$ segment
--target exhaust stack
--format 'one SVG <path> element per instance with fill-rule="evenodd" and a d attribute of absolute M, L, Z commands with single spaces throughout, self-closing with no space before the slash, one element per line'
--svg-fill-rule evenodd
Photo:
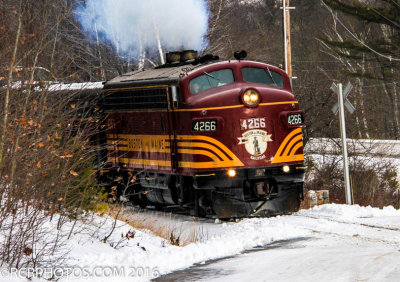
<path fill-rule="evenodd" d="M 181 51 L 174 51 L 166 53 L 166 64 L 178 63 L 180 62 L 182 63 L 187 62 L 193 60 L 198 57 L 198 52 L 193 50 L 185 50 Z"/>

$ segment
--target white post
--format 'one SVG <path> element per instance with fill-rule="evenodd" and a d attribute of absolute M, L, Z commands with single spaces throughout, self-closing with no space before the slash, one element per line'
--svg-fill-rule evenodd
<path fill-rule="evenodd" d="M 287 37 L 286 20 L 286 0 L 282 0 L 283 4 L 283 20 L 284 38 L 284 57 L 285 67 L 285 71 L 288 72 L 288 60 L 287 43 Z"/>
<path fill-rule="evenodd" d="M 350 205 L 352 204 L 351 194 L 350 187 L 349 166 L 348 159 L 347 147 L 346 134 L 345 120 L 344 111 L 343 90 L 342 83 L 338 83 L 338 97 L 339 113 L 340 125 L 342 141 L 343 167 L 344 165 L 344 175 L 345 189 L 346 203 Z"/>

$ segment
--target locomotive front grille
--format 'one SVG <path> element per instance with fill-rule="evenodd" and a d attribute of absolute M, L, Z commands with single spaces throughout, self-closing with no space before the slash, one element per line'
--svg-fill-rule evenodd
<path fill-rule="evenodd" d="M 141 89 L 121 90 L 105 94 L 104 100 L 104 104 L 105 110 L 126 110 L 149 109 L 163 109 L 167 108 L 168 104 L 167 95 L 167 88 L 151 88 L 149 89 Z"/>

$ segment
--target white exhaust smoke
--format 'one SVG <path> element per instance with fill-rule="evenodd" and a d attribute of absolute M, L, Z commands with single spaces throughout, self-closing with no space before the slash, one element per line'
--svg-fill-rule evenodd
<path fill-rule="evenodd" d="M 120 55 L 138 57 L 147 51 L 161 50 L 160 45 L 166 50 L 190 49 L 199 50 L 205 47 L 206 42 L 205 37 L 208 27 L 208 7 L 205 0 L 87 0 L 82 4 L 77 6 L 74 13 L 84 29 L 91 36 L 99 42 L 110 43 L 114 46 Z"/>

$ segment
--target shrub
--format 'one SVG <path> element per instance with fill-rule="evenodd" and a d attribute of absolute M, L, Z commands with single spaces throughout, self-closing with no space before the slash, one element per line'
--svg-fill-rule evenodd
<path fill-rule="evenodd" d="M 400 194 L 399 196 L 400 187 L 396 168 L 391 159 L 357 156 L 349 157 L 350 163 L 349 167 L 352 191 L 353 199 L 353 203 L 365 206 L 370 205 L 376 207 L 381 207 L 391 205 L 400 209 Z M 306 161 L 308 168 L 305 184 L 305 190 L 329 190 L 330 194 L 330 202 L 341 203 L 345 203 L 345 198 L 342 162 L 342 156 L 332 155 L 326 156 L 316 155 L 307 157 Z"/>

